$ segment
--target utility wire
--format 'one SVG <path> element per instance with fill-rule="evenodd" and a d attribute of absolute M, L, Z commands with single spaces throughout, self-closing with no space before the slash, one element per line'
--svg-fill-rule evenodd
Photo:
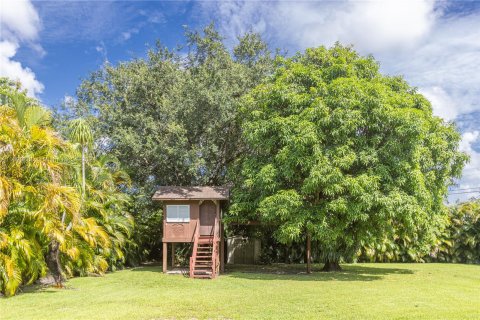
<path fill-rule="evenodd" d="M 479 190 L 480 190 L 480 187 L 473 187 L 471 188 L 455 189 L 449 190 L 451 191 L 455 191 L 453 192 L 460 191 L 469 191 L 474 190 L 472 191 Z"/>
<path fill-rule="evenodd" d="M 457 192 L 453 192 L 449 193 L 450 195 L 461 194 L 469 194 L 474 193 L 472 194 L 479 193 L 480 193 L 480 190 L 476 191 L 469 191 Z"/>

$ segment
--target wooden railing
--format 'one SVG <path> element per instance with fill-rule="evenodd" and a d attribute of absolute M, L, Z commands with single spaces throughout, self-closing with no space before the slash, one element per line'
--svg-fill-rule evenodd
<path fill-rule="evenodd" d="M 197 220 L 194 231 L 193 238 L 194 236 L 193 242 L 193 246 L 192 255 L 190 258 L 190 267 L 189 271 L 190 275 L 190 278 L 193 278 L 194 274 L 194 270 L 196 262 L 196 259 L 198 247 L 199 233 L 199 229 L 198 224 L 199 224 L 198 220 Z"/>
<path fill-rule="evenodd" d="M 211 232 L 210 237 L 212 244 L 212 256 L 211 263 L 212 261 L 211 267 L 212 272 L 211 277 L 214 278 L 219 274 L 219 259 L 218 255 L 219 251 L 219 243 L 220 239 L 219 232 L 220 228 L 219 227 L 219 221 L 217 217 L 215 218 L 214 227 Z M 199 233 L 199 223 L 197 220 L 195 227 L 193 242 L 193 246 L 192 255 L 190 258 L 190 268 L 189 272 L 191 278 L 193 278 L 195 269 L 197 255 L 199 238 L 200 238 Z"/>
<path fill-rule="evenodd" d="M 212 278 L 215 278 L 218 274 L 219 261 L 218 256 L 218 252 L 219 232 L 219 224 L 218 217 L 215 217 L 215 219 L 213 231 L 213 238 L 212 259 Z"/>

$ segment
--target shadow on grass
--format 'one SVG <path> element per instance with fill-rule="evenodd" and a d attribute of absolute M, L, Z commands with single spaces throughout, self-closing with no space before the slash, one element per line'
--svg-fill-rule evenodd
<path fill-rule="evenodd" d="M 137 267 L 132 268 L 127 270 L 129 270 L 135 272 L 146 272 L 163 273 L 162 264 L 160 263 L 146 263 L 148 264 L 143 264 Z M 173 268 L 173 271 L 171 266 L 168 266 L 168 269 L 167 274 L 174 275 L 183 275 L 183 276 L 188 278 L 189 276 L 189 270 L 188 266 L 177 267 Z"/>
<path fill-rule="evenodd" d="M 68 286 L 68 281 L 63 288 L 54 288 L 53 286 L 49 285 L 37 284 L 27 285 L 21 286 L 18 290 L 16 297 L 17 296 L 24 294 L 37 293 L 44 293 L 51 294 L 61 292 L 65 290 L 75 290 L 77 289 L 73 287 L 69 285 Z"/>
<path fill-rule="evenodd" d="M 321 272 L 322 265 L 313 265 L 311 274 L 306 274 L 306 265 L 292 265 L 278 264 L 269 266 L 242 265 L 228 266 L 226 272 L 226 276 L 252 280 L 284 280 L 307 281 L 368 281 L 381 280 L 385 276 L 393 274 L 413 274 L 414 272 L 410 269 L 367 266 L 362 266 L 352 265 L 342 266 L 343 271 L 335 272 Z"/>

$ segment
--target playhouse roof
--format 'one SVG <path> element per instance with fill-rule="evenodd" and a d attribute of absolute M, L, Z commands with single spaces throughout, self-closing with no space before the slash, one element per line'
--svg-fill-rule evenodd
<path fill-rule="evenodd" d="M 191 186 L 187 187 L 173 186 L 161 186 L 155 193 L 152 198 L 154 200 L 229 200 L 229 190 L 227 187 L 207 186 Z"/>

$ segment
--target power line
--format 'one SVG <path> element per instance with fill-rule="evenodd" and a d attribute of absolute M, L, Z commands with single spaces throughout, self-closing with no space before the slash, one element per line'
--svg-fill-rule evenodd
<path fill-rule="evenodd" d="M 453 192 L 460 191 L 467 191 L 474 190 L 472 191 L 480 190 L 480 187 L 471 187 L 471 188 L 455 189 L 449 191 L 455 191 Z"/>
<path fill-rule="evenodd" d="M 450 195 L 463 194 L 469 194 L 474 193 L 472 194 L 479 193 L 480 193 L 480 190 L 476 191 L 469 191 L 457 192 L 453 192 L 449 193 Z"/>

